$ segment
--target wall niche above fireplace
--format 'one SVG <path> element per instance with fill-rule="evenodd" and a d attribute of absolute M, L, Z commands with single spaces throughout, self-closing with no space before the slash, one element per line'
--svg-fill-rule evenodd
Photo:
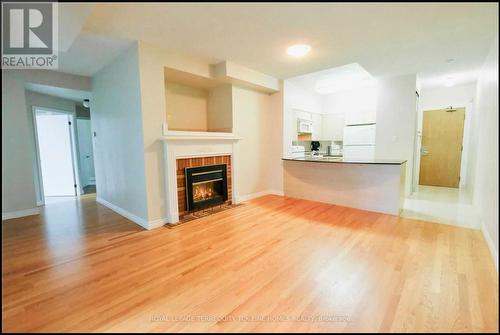
<path fill-rule="evenodd" d="M 181 131 L 214 132 L 231 133 L 233 128 L 232 107 L 232 85 L 216 79 L 204 77 L 171 68 L 164 68 L 167 126 L 169 131 Z"/>

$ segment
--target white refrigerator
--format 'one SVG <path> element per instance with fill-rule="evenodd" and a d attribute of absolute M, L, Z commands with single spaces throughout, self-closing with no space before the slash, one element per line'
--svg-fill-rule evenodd
<path fill-rule="evenodd" d="M 344 129 L 343 144 L 343 158 L 349 160 L 370 160 L 374 159 L 375 151 L 375 138 L 376 124 L 360 124 L 358 125 L 346 125 Z"/>

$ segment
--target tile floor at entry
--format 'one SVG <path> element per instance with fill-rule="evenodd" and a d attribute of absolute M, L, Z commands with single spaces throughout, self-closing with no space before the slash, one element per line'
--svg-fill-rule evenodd
<path fill-rule="evenodd" d="M 402 217 L 454 225 L 462 227 L 480 229 L 479 218 L 472 204 L 472 200 L 468 192 L 462 188 L 452 188 L 429 186 L 418 185 L 417 190 L 405 199 L 404 209 L 401 215 Z"/>

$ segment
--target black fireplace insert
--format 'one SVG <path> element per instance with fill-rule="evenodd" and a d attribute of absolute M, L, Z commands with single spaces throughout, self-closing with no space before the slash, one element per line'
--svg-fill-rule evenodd
<path fill-rule="evenodd" d="M 228 198 L 227 181 L 227 168 L 225 164 L 221 165 L 216 165 L 197 167 L 191 167 L 185 168 L 186 184 L 187 208 L 188 211 L 197 210 L 217 205 L 225 202 Z"/>

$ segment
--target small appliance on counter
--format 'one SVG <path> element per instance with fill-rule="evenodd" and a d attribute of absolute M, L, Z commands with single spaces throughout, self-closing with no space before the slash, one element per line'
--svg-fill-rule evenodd
<path fill-rule="evenodd" d="M 312 141 L 311 144 L 311 155 L 314 156 L 319 156 L 319 152 L 320 142 L 318 141 Z"/>
<path fill-rule="evenodd" d="M 303 146 L 294 146 L 293 144 L 292 149 L 292 154 L 291 152 L 292 158 L 304 158 L 305 156 L 305 147 Z"/>
<path fill-rule="evenodd" d="M 343 142 L 337 142 L 335 143 L 327 146 L 327 155 L 330 156 L 335 156 L 340 157 L 343 155 L 342 152 L 342 144 L 339 144 Z"/>

